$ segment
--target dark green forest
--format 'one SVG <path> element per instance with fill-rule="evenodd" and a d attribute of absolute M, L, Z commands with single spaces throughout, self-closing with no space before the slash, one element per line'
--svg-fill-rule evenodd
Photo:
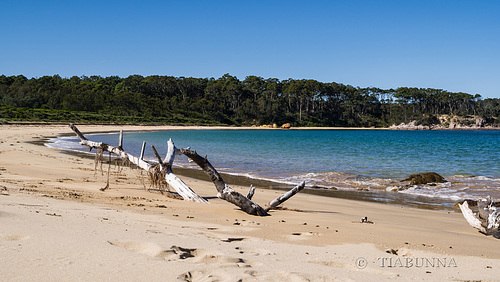
<path fill-rule="evenodd" d="M 500 113 L 500 99 L 483 99 L 479 94 L 454 93 L 439 89 L 401 87 L 397 89 L 362 88 L 333 82 L 325 83 L 309 79 L 289 79 L 281 81 L 275 78 L 249 76 L 242 80 L 228 74 L 217 79 L 184 77 L 131 75 L 125 78 L 92 76 L 63 78 L 58 75 L 27 79 L 24 75 L 12 76 L 0 75 L 0 122 L 27 121 L 110 123 L 229 125 L 241 126 L 290 123 L 294 126 L 386 127 L 395 124 L 406 123 L 415 120 L 424 125 L 435 123 L 438 115 L 467 116 L 481 116 L 489 123 L 498 125 Z"/>

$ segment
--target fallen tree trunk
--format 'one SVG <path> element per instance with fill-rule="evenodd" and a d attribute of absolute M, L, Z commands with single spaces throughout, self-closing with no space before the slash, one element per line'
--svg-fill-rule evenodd
<path fill-rule="evenodd" d="M 151 171 L 153 165 L 143 160 L 145 143 L 143 143 L 143 148 L 141 151 L 141 156 L 137 157 L 130 154 L 123 150 L 122 146 L 122 137 L 120 137 L 120 145 L 117 147 L 104 143 L 91 141 L 86 138 L 78 129 L 74 124 L 70 124 L 70 128 L 74 131 L 81 141 L 80 144 L 87 146 L 91 149 L 100 149 L 114 154 L 120 158 L 126 160 L 147 171 Z M 199 196 L 174 174 L 171 171 L 171 169 L 163 168 L 165 166 L 160 158 L 160 165 L 163 169 L 167 169 L 167 173 L 165 175 L 165 180 L 184 200 L 205 203 L 209 203 L 205 199 Z M 173 157 L 168 159 L 173 162 Z M 175 155 L 175 150 L 172 151 Z"/>
<path fill-rule="evenodd" d="M 234 204 L 239 207 L 248 214 L 264 216 L 269 214 L 260 206 L 241 194 L 235 191 L 227 185 L 214 167 L 210 163 L 207 159 L 202 157 L 194 151 L 188 148 L 184 149 L 180 149 L 181 153 L 185 155 L 194 161 L 197 165 L 201 167 L 204 172 L 208 175 L 210 179 L 214 184 L 218 193 L 217 197 L 227 201 Z"/>
<path fill-rule="evenodd" d="M 101 149 L 108 152 L 112 153 L 118 156 L 119 158 L 127 160 L 141 168 L 149 172 L 151 165 L 140 158 L 127 153 L 120 147 L 116 147 L 102 142 L 97 142 L 88 140 L 78 129 L 74 124 L 70 124 L 70 128 L 75 132 L 81 141 L 80 144 L 83 145 L 88 146 L 90 150 L 93 149 Z"/>
<path fill-rule="evenodd" d="M 305 181 L 303 181 L 303 182 L 295 187 L 284 194 L 278 197 L 272 201 L 268 204 L 266 206 L 265 210 L 266 212 L 277 207 L 279 205 L 287 200 L 299 192 L 304 189 L 305 185 Z"/>
<path fill-rule="evenodd" d="M 176 151 L 179 151 L 174 145 L 173 141 L 170 138 L 167 144 L 168 148 L 166 157 L 165 158 L 165 163 L 163 163 L 159 157 L 157 157 L 162 166 L 162 169 L 165 169 L 166 171 L 165 179 L 168 184 L 173 187 L 178 187 L 174 188 L 178 193 L 184 195 L 185 199 L 191 201 L 205 203 L 209 203 L 205 199 L 199 196 L 191 190 L 192 189 L 188 186 L 179 178 L 172 172 L 172 166 L 175 156 Z M 181 193 L 178 192 L 181 191 Z"/>
<path fill-rule="evenodd" d="M 145 141 L 143 144 L 140 157 L 136 157 L 124 151 L 122 147 L 123 141 L 123 134 L 121 130 L 120 134 L 119 147 L 112 146 L 106 143 L 90 141 L 72 124 L 69 124 L 71 128 L 81 140 L 80 144 L 87 146 L 91 149 L 94 148 L 112 153 L 123 159 L 127 160 L 147 171 L 152 171 L 155 166 L 160 166 L 160 171 L 164 172 L 164 178 L 167 183 L 176 190 L 176 192 L 186 200 L 204 203 L 208 203 L 206 200 L 199 196 L 172 172 L 171 168 L 176 154 L 184 154 L 200 166 L 214 184 L 218 192 L 217 197 L 232 203 L 240 208 L 247 213 L 253 215 L 264 216 L 268 215 L 268 211 L 275 208 L 305 188 L 305 181 L 284 194 L 273 200 L 263 208 L 257 204 L 251 201 L 255 191 L 255 187 L 251 186 L 249 193 L 246 197 L 234 190 L 226 184 L 220 175 L 207 159 L 200 156 L 189 148 L 177 149 L 171 139 L 167 142 L 168 150 L 166 157 L 163 161 L 153 145 L 152 148 L 158 161 L 158 165 L 151 164 L 143 160 L 145 145 Z"/>
<path fill-rule="evenodd" d="M 305 188 L 305 181 L 272 201 L 263 208 L 251 200 L 255 192 L 255 187 L 251 186 L 249 191 L 247 197 L 239 193 L 228 186 L 214 167 L 209 162 L 206 157 L 202 157 L 195 151 L 188 148 L 184 149 L 180 149 L 181 153 L 185 155 L 195 162 L 209 177 L 214 184 L 218 192 L 217 197 L 234 204 L 239 207 L 248 214 L 263 216 L 268 215 L 268 211 L 278 206 Z"/>
<path fill-rule="evenodd" d="M 247 197 L 250 201 L 251 200 L 255 192 L 256 187 L 255 187 L 252 185 L 251 184 L 248 194 L 247 192 Z"/>
<path fill-rule="evenodd" d="M 491 235 L 496 238 L 500 238 L 500 211 L 499 207 L 500 203 L 492 201 L 490 197 L 486 197 L 488 198 L 477 200 L 477 207 L 478 211 L 476 215 L 471 209 L 467 200 L 460 204 L 459 205 L 463 215 L 466 220 L 470 225 L 486 235 Z"/>
<path fill-rule="evenodd" d="M 466 202 L 465 200 L 463 204 L 458 204 L 464 217 L 469 224 L 473 227 L 484 233 L 486 233 L 486 229 L 482 226 L 482 222 L 477 218 L 471 209 L 470 209 L 467 200 Z"/>

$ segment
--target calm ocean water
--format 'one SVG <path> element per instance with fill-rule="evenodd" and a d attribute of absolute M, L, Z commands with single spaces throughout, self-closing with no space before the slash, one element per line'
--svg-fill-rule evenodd
<path fill-rule="evenodd" d="M 133 154 L 139 155 L 142 142 L 146 141 L 149 146 L 145 156 L 154 159 L 149 145 L 154 145 L 163 156 L 166 152 L 166 141 L 171 137 L 177 147 L 190 147 L 202 155 L 207 155 L 211 163 L 221 172 L 284 183 L 293 184 L 306 180 L 307 187 L 357 191 L 388 192 L 438 199 L 444 202 L 458 201 L 465 198 L 476 198 L 489 195 L 500 199 L 500 131 L 404 131 L 382 130 L 181 130 L 154 132 L 124 133 L 124 149 Z M 400 180 L 412 174 L 433 171 L 445 177 L 448 182 L 442 184 L 432 185 L 405 186 Z M 49 142 L 48 146 L 71 150 L 86 150 L 79 145 L 77 137 L 60 137 Z M 117 145 L 119 134 L 93 134 L 90 139 Z M 182 167 L 195 167 L 184 157 L 177 157 L 175 164 Z"/>

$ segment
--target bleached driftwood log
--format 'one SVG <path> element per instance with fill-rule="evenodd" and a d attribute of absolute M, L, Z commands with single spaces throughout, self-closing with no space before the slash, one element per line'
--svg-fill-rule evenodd
<path fill-rule="evenodd" d="M 139 157 L 134 156 L 125 152 L 122 148 L 113 146 L 102 142 L 97 142 L 88 140 L 78 129 L 74 124 L 70 124 L 70 128 L 74 131 L 81 141 L 80 144 L 87 146 L 91 149 L 101 149 L 108 152 L 112 153 L 123 159 L 129 160 L 130 162 L 147 171 L 149 170 L 150 164 L 146 162 Z"/>
<path fill-rule="evenodd" d="M 265 211 L 268 211 L 275 208 L 279 205 L 287 200 L 299 192 L 304 189 L 305 185 L 305 181 L 304 181 L 298 185 L 284 194 L 278 197 L 266 205 Z"/>
<path fill-rule="evenodd" d="M 481 232 L 487 235 L 492 235 L 496 238 L 500 238 L 500 209 L 498 208 L 499 204 L 498 202 L 493 202 L 491 198 L 487 197 L 488 198 L 477 200 L 477 207 L 478 211 L 476 215 L 471 209 L 467 200 L 463 203 L 459 205 L 460 208 L 464 217 L 471 226 L 477 229 Z"/>
<path fill-rule="evenodd" d="M 268 204 L 263 208 L 251 200 L 255 192 L 255 187 L 251 186 L 249 191 L 247 197 L 234 190 L 228 186 L 214 167 L 209 162 L 206 157 L 202 157 L 195 151 L 188 148 L 184 149 L 180 149 L 181 153 L 187 156 L 202 168 L 202 169 L 209 177 L 214 184 L 218 192 L 217 197 L 227 201 L 239 207 L 248 214 L 263 216 L 268 215 L 268 210 L 275 208 L 302 190 L 305 186 L 305 182 L 303 182 L 289 191 L 275 199 Z"/>
<path fill-rule="evenodd" d="M 255 192 L 256 187 L 255 187 L 252 185 L 250 185 L 250 188 L 248 193 L 247 196 L 248 199 L 251 200 Z"/>
<path fill-rule="evenodd" d="M 180 194 L 185 200 L 205 203 L 209 203 L 199 196 L 172 172 L 171 168 L 176 154 L 184 154 L 200 166 L 204 172 L 208 175 L 218 191 L 218 197 L 231 203 L 239 207 L 248 214 L 263 216 L 268 215 L 268 211 L 276 207 L 284 202 L 300 191 L 305 188 L 305 181 L 272 201 L 263 208 L 250 200 L 255 192 L 255 187 L 251 186 L 247 197 L 237 192 L 227 185 L 214 167 L 208 162 L 207 157 L 203 158 L 194 151 L 189 148 L 177 149 L 171 139 L 167 142 L 168 148 L 168 153 L 163 161 L 153 145 L 152 147 L 161 170 L 165 172 L 164 180 Z M 117 147 L 104 143 L 91 141 L 86 138 L 73 124 L 69 124 L 71 128 L 81 140 L 80 144 L 87 146 L 91 149 L 94 148 L 112 153 L 123 159 L 127 160 L 147 171 L 152 170 L 154 165 L 143 160 L 145 146 L 145 142 L 143 143 L 140 157 L 136 157 L 124 151 L 122 147 L 123 143 L 123 132 L 120 131 L 119 147 Z"/>
<path fill-rule="evenodd" d="M 181 153 L 185 155 L 195 162 L 208 175 L 210 179 L 214 184 L 218 192 L 217 197 L 227 201 L 234 204 L 239 207 L 248 214 L 264 216 L 269 214 L 260 206 L 241 194 L 234 190 L 226 184 L 215 168 L 210 164 L 206 157 L 204 158 L 200 156 L 197 152 L 187 148 L 180 149 Z"/>
<path fill-rule="evenodd" d="M 119 157 L 119 158 L 127 160 L 141 168 L 147 171 L 151 170 L 153 165 L 143 160 L 145 145 L 145 141 L 143 144 L 140 157 L 137 157 L 130 154 L 123 150 L 122 145 L 123 141 L 122 140 L 123 136 L 121 132 L 120 137 L 119 146 L 117 147 L 104 143 L 91 141 L 86 138 L 78 129 L 74 124 L 70 124 L 70 128 L 74 131 L 81 141 L 80 144 L 87 146 L 91 149 L 93 148 L 98 149 L 112 153 Z M 173 147 L 172 152 L 167 153 L 167 159 L 171 162 L 166 165 L 162 162 L 160 157 L 159 163 L 160 163 L 161 169 L 166 169 L 165 180 L 184 200 L 205 203 L 209 203 L 206 200 L 198 195 L 171 171 L 171 163 L 174 159 L 174 156 L 170 156 L 170 153 L 175 155 L 175 147 L 169 139 L 170 144 L 168 145 Z"/>
<path fill-rule="evenodd" d="M 206 203 L 210 203 L 195 193 L 194 193 L 190 187 L 185 184 L 182 180 L 173 173 L 171 168 L 174 160 L 176 151 L 179 151 L 174 145 L 173 141 L 170 138 L 167 142 L 168 148 L 167 154 L 163 162 L 153 145 L 152 148 L 158 160 L 161 167 L 161 170 L 165 170 L 165 181 L 179 193 L 186 200 L 197 202 Z"/>
<path fill-rule="evenodd" d="M 470 209 L 467 200 L 466 202 L 465 200 L 463 204 L 458 204 L 464 217 L 469 224 L 473 227 L 484 233 L 486 233 L 486 229 L 482 226 L 482 222 L 477 218 L 471 209 Z"/>

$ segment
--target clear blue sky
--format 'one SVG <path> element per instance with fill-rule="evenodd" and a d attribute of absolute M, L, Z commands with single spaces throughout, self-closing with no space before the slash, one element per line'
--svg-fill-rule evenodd
<path fill-rule="evenodd" d="M 126 1 L 49 1 L 1 0 L 0 5 L 0 74 L 33 77 L 58 74 L 63 77 L 91 75 L 127 77 L 132 74 L 196 77 L 219 77 L 226 73 L 236 76 L 241 80 L 250 75 L 281 79 L 304 78 L 327 82 L 335 82 L 362 87 L 396 88 L 401 86 L 444 89 L 449 91 L 479 94 L 486 98 L 500 98 L 500 1 L 441 1 L 437 0 L 359 1 L 237 1 Z"/>

